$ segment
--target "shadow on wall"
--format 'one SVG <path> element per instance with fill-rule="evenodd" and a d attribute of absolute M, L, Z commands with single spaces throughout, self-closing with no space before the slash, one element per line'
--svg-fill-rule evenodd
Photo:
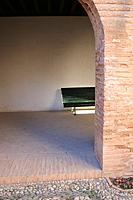
<path fill-rule="evenodd" d="M 0 19 L 0 58 L 1 62 L 0 71 L 0 111 L 34 111 L 63 110 L 61 99 L 60 88 L 65 86 L 69 87 L 73 86 L 95 85 L 95 56 L 94 35 L 92 27 L 88 17 L 55 17 L 13 18 L 8 18 Z M 11 30 L 9 35 L 9 30 Z"/>
<path fill-rule="evenodd" d="M 57 89 L 55 95 L 53 102 L 53 104 L 50 109 L 51 110 L 63 110 L 63 106 L 62 99 L 61 89 Z"/>

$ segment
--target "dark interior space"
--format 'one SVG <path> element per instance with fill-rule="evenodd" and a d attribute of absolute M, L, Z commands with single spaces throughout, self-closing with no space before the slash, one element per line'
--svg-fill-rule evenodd
<path fill-rule="evenodd" d="M 87 16 L 87 14 L 83 8 L 82 7 L 80 3 L 76 0 L 34 0 L 1 0 L 0 3 L 0 17 L 4 17 L 23 16 Z"/>

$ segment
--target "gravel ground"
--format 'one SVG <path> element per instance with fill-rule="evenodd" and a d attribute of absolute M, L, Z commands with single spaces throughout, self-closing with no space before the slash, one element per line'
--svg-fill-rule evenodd
<path fill-rule="evenodd" d="M 52 199 L 55 200 L 87 200 L 92 199 L 96 200 L 97 199 L 118 200 L 133 200 L 133 191 L 126 192 L 115 189 L 113 186 L 111 188 L 106 179 L 107 178 L 100 178 L 98 179 L 89 179 L 73 180 L 61 181 L 43 182 L 35 183 L 23 184 L 1 185 L 0 188 L 0 200 L 7 199 L 12 199 L 12 200 L 16 199 L 27 200 L 34 199 L 43 200 L 41 199 L 48 200 Z"/>

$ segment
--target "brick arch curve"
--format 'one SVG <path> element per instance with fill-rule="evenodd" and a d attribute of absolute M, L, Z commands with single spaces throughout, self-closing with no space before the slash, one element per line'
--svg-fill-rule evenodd
<path fill-rule="evenodd" d="M 93 30 L 94 30 L 95 40 L 95 94 L 96 92 L 95 99 L 95 144 L 95 154 L 98 160 L 101 167 L 102 169 L 103 167 L 103 131 L 104 115 L 104 111 L 103 113 L 104 107 L 104 31 L 102 23 L 96 7 L 93 1 L 91 0 L 78 0 L 78 1 L 83 7 L 87 13 L 92 24 Z"/>
<path fill-rule="evenodd" d="M 133 41 L 131 36 L 132 36 L 131 26 L 132 20 L 132 1 L 121 1 L 99 0 L 78 0 L 86 11 L 89 17 L 92 24 L 94 30 L 95 40 L 95 56 L 96 88 L 96 103 L 95 126 L 95 153 L 98 159 L 100 164 L 103 171 L 103 175 L 112 177 L 123 176 L 133 176 L 133 127 L 132 118 L 133 114 L 131 109 L 133 104 L 132 101 L 132 96 L 133 90 L 131 85 L 132 81 L 132 65 L 131 61 L 132 57 L 132 45 Z"/>

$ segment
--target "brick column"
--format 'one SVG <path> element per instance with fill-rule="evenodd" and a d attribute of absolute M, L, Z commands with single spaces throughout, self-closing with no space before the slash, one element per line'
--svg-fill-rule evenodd
<path fill-rule="evenodd" d="M 95 152 L 103 171 L 103 175 L 110 176 L 129 176 L 133 175 L 133 80 L 132 51 L 133 39 L 132 34 L 133 30 L 133 20 L 132 16 L 133 4 L 133 0 L 79 0 L 86 11 L 92 23 L 95 35 L 96 65 L 96 99 L 95 134 Z"/>

